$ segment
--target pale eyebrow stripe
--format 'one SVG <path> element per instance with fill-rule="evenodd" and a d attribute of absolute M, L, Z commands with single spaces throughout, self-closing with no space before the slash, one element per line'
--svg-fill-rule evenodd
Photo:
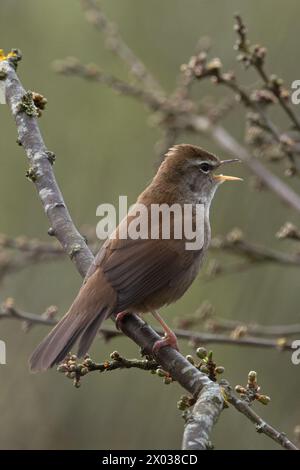
<path fill-rule="evenodd" d="M 198 159 L 196 159 L 192 161 L 192 165 L 197 166 L 198 166 L 205 163 L 206 164 L 211 165 L 209 166 L 215 167 L 216 165 L 217 164 L 211 161 L 202 160 Z"/>

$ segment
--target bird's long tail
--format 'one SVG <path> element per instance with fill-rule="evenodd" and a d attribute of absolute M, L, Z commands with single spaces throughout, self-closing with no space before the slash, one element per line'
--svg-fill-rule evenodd
<path fill-rule="evenodd" d="M 78 351 L 78 356 L 81 357 L 86 354 L 103 321 L 113 313 L 115 302 L 115 293 L 104 277 L 100 270 L 97 270 L 87 281 L 82 287 L 69 310 L 59 322 L 37 347 L 29 359 L 29 364 L 31 371 L 35 372 L 45 370 L 62 361 L 70 351 L 76 342 L 79 342 Z"/>

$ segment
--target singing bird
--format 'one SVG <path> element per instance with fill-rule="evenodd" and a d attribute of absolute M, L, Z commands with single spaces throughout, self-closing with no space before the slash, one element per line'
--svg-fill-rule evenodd
<path fill-rule="evenodd" d="M 140 314 L 149 312 L 159 321 L 166 335 L 153 346 L 154 353 L 161 347 L 168 345 L 178 348 L 176 336 L 159 315 L 158 309 L 179 299 L 191 285 L 198 273 L 204 256 L 209 246 L 211 234 L 209 216 L 211 202 L 218 186 L 225 181 L 241 180 L 237 177 L 215 174 L 215 170 L 228 163 L 240 160 L 234 159 L 220 161 L 218 157 L 197 146 L 181 143 L 170 148 L 151 183 L 137 199 L 137 204 L 143 204 L 149 211 L 153 204 L 166 204 L 170 207 L 174 204 L 178 204 L 182 207 L 187 204 L 193 205 L 202 204 L 204 208 L 204 222 L 200 227 L 203 243 L 199 249 L 187 249 L 187 237 L 176 238 L 174 234 L 168 239 L 163 238 L 160 226 L 158 239 L 124 238 L 120 236 L 121 228 L 128 225 L 134 216 L 129 213 L 116 230 L 114 236 L 110 236 L 100 249 L 88 272 L 81 289 L 67 313 L 37 347 L 30 358 L 30 367 L 32 371 L 45 370 L 62 361 L 70 351 L 74 344 L 78 342 L 78 356 L 82 357 L 87 353 L 103 321 L 112 315 L 117 315 L 117 321 L 121 322 L 123 315 L 132 312 Z"/>

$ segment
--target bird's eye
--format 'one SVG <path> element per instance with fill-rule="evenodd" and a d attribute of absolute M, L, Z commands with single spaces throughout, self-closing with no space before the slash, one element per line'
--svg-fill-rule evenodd
<path fill-rule="evenodd" d="M 209 173 L 213 168 L 214 167 L 210 164 L 205 162 L 200 164 L 200 168 L 203 173 Z"/>

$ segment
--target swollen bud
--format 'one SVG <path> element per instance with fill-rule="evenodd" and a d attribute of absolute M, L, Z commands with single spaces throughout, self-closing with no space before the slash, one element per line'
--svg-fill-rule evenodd
<path fill-rule="evenodd" d="M 236 385 L 235 387 L 235 391 L 240 394 L 246 394 L 247 392 L 247 391 L 244 387 L 240 385 Z"/>
<path fill-rule="evenodd" d="M 189 362 L 193 365 L 195 364 L 194 359 L 191 355 L 187 355 L 186 358 L 188 361 Z"/>
<path fill-rule="evenodd" d="M 258 395 L 257 398 L 258 401 L 263 404 L 266 405 L 271 401 L 271 398 L 269 396 L 265 395 Z"/>
<path fill-rule="evenodd" d="M 113 360 L 117 360 L 120 359 L 120 355 L 118 351 L 114 351 L 110 354 L 110 358 Z"/>
<path fill-rule="evenodd" d="M 199 347 L 196 351 L 197 356 L 201 359 L 203 359 L 207 357 L 207 350 L 203 347 Z"/>
<path fill-rule="evenodd" d="M 254 371 L 250 371 L 248 375 L 248 379 L 249 383 L 253 383 L 256 382 L 257 378 L 257 373 Z"/>

